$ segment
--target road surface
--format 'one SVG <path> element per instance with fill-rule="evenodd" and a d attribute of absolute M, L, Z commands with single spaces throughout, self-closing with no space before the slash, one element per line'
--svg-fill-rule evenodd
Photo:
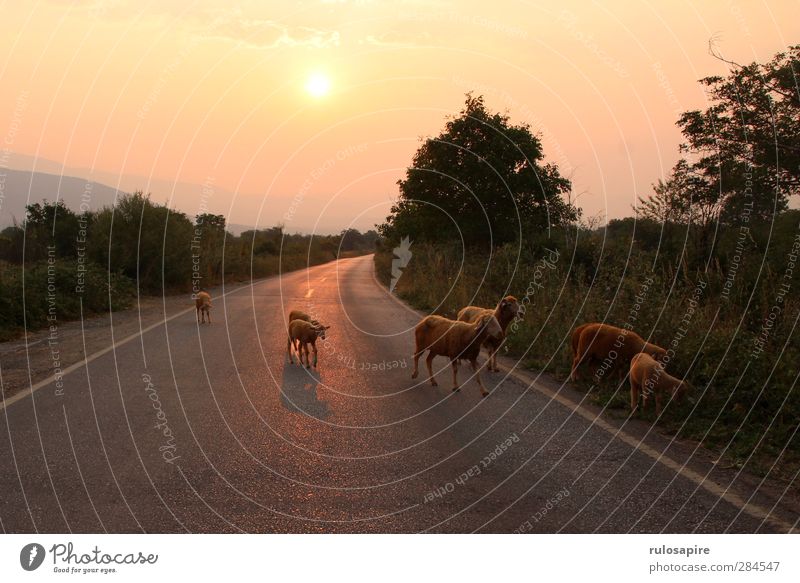
<path fill-rule="evenodd" d="M 462 391 L 452 394 L 446 361 L 435 360 L 440 387 L 426 385 L 424 370 L 417 381 L 410 379 L 414 327 L 420 316 L 394 299 L 374 280 L 371 256 L 338 261 L 266 280 L 228 292 L 214 290 L 213 325 L 198 326 L 191 310 L 126 341 L 108 336 L 115 349 L 90 357 L 86 363 L 0 410 L 0 524 L 4 532 L 766 532 L 783 532 L 797 524 L 797 508 L 782 491 L 731 471 L 717 470 L 686 444 L 672 444 L 640 422 L 622 424 L 574 402 L 581 396 L 551 381 L 501 373 L 483 373 L 492 394 L 483 400 L 467 366 L 461 366 Z M 285 316 L 291 308 L 306 309 L 330 327 L 328 341 L 320 344 L 318 373 L 285 362 Z"/>

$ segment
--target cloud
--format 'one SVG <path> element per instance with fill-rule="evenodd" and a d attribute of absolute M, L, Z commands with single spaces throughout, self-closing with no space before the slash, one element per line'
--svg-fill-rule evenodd
<path fill-rule="evenodd" d="M 395 30 L 391 30 L 377 35 L 368 35 L 360 41 L 360 44 L 366 44 L 378 46 L 408 47 L 423 44 L 430 44 L 433 38 L 431 34 L 427 32 L 420 32 L 408 33 Z"/>
<path fill-rule="evenodd" d="M 340 46 L 340 35 L 338 31 L 332 30 L 323 30 L 306 26 L 291 26 L 271 20 L 243 18 L 239 15 L 235 15 L 226 21 L 224 16 L 200 31 L 201 36 L 227 40 L 258 49 L 267 49 L 283 47 L 300 47 L 323 48 Z"/>
<path fill-rule="evenodd" d="M 106 21 L 128 21 L 136 16 L 141 23 L 163 26 L 177 27 L 200 39 L 220 39 L 257 49 L 267 49 L 283 47 L 301 47 L 324 48 L 340 46 L 340 33 L 336 30 L 327 30 L 310 26 L 293 25 L 257 16 L 252 12 L 264 12 L 264 6 L 247 6 L 246 11 L 239 6 L 231 7 L 218 0 L 198 0 L 190 11 L 180 2 L 165 1 L 143 10 L 140 4 L 126 0 L 47 0 L 50 4 L 71 12 Z"/>

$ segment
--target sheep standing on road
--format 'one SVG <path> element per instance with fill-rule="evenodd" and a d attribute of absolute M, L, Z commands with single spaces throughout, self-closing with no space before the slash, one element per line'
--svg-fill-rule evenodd
<path fill-rule="evenodd" d="M 488 371 L 499 372 L 496 356 L 505 339 L 505 333 L 510 323 L 516 318 L 519 311 L 519 303 L 515 297 L 509 295 L 502 299 L 498 304 L 494 310 L 475 306 L 468 306 L 459 311 L 457 319 L 464 322 L 474 322 L 479 318 L 488 315 L 493 315 L 498 322 L 501 330 L 499 334 L 495 335 L 488 335 L 482 344 L 489 350 Z"/>
<path fill-rule="evenodd" d="M 304 320 L 296 319 L 290 322 L 288 328 L 287 351 L 290 363 L 294 364 L 292 353 L 293 348 L 297 349 L 299 363 L 303 366 L 303 355 L 305 355 L 305 360 L 306 368 L 311 368 L 312 364 L 309 358 L 309 345 L 311 345 L 313 353 L 313 367 L 317 369 L 318 357 L 318 352 L 316 346 L 316 342 L 317 338 L 325 339 L 326 335 L 326 331 L 330 326 L 315 325 Z"/>
<path fill-rule="evenodd" d="M 658 360 L 666 356 L 666 350 L 654 344 L 647 342 L 633 331 L 599 323 L 590 323 L 576 328 L 572 336 L 573 361 L 570 380 L 578 380 L 578 368 L 584 363 L 600 362 L 603 366 L 615 367 L 620 366 L 626 369 L 634 355 L 644 352 Z"/>
<path fill-rule="evenodd" d="M 212 306 L 211 297 L 206 291 L 200 291 L 195 296 L 195 301 L 197 320 L 200 323 L 205 323 L 206 315 L 208 318 L 208 323 L 211 323 L 210 311 Z"/>
<path fill-rule="evenodd" d="M 656 415 L 661 416 L 663 394 L 668 391 L 670 402 L 673 398 L 680 400 L 690 387 L 687 381 L 678 379 L 666 373 L 662 364 L 658 362 L 646 353 L 639 353 L 632 358 L 630 367 L 631 407 L 632 412 L 637 410 L 640 393 L 642 394 L 643 408 L 646 408 L 650 396 L 654 394 L 656 406 Z"/>
<path fill-rule="evenodd" d="M 499 323 L 492 314 L 482 316 L 472 323 L 451 320 L 440 316 L 432 315 L 423 319 L 415 328 L 415 340 L 414 369 L 411 378 L 417 378 L 419 357 L 427 350 L 429 351 L 426 361 L 431 386 L 438 386 L 433 374 L 432 363 L 435 356 L 440 355 L 450 358 L 453 376 L 453 391 L 458 391 L 457 371 L 460 360 L 469 360 L 484 398 L 488 393 L 481 380 L 477 360 L 482 344 L 488 335 L 496 336 L 502 333 Z"/>
<path fill-rule="evenodd" d="M 302 320 L 313 324 L 318 326 L 319 322 L 311 317 L 310 315 L 305 312 L 298 310 L 293 310 L 289 312 L 288 322 L 295 320 Z"/>
<path fill-rule="evenodd" d="M 287 322 L 291 323 L 294 320 L 302 320 L 308 322 L 317 327 L 321 326 L 318 320 L 314 319 L 307 313 L 299 310 L 292 310 L 289 314 Z M 297 342 L 295 348 L 299 353 L 299 342 Z"/>

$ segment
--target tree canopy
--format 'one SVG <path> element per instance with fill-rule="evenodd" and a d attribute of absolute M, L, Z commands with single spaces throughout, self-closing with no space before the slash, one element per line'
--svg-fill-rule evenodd
<path fill-rule="evenodd" d="M 714 76 L 701 79 L 712 104 L 706 109 L 683 112 L 677 123 L 685 139 L 680 149 L 688 158 L 681 159 L 667 179 L 655 185 L 653 194 L 640 200 L 639 213 L 663 223 L 672 222 L 691 223 L 706 227 L 712 223 L 736 224 L 746 212 L 749 218 L 768 220 L 787 209 L 789 197 L 800 192 L 800 46 L 793 46 L 764 64 L 741 65 L 728 61 L 731 70 L 727 77 Z"/>
<path fill-rule="evenodd" d="M 443 131 L 434 138 L 426 139 L 416 153 L 404 179 L 398 181 L 400 195 L 385 223 L 378 228 L 381 234 L 392 242 L 408 235 L 413 240 L 442 241 L 463 239 L 467 246 L 491 243 L 497 245 L 519 239 L 521 233 L 574 221 L 580 212 L 562 197 L 572 189 L 570 181 L 560 175 L 557 165 L 543 163 L 544 156 L 540 139 L 532 133 L 528 124 L 514 125 L 508 115 L 487 111 L 483 97 L 467 94 L 465 106 L 459 115 L 448 120 Z"/>

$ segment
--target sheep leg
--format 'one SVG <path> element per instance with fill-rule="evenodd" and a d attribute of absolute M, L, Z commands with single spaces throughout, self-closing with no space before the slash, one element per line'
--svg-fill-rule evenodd
<path fill-rule="evenodd" d="M 416 351 L 413 357 L 414 359 L 414 368 L 412 374 L 412 379 L 416 379 L 418 375 L 418 363 L 419 359 L 424 351 L 425 350 L 421 351 Z"/>
<path fill-rule="evenodd" d="M 286 351 L 289 359 L 290 364 L 294 364 L 294 362 L 292 354 L 292 349 L 294 345 L 292 340 L 291 337 L 287 337 L 287 347 Z"/>
<path fill-rule="evenodd" d="M 458 359 L 451 360 L 453 380 L 453 386 L 452 391 L 456 392 L 460 390 L 457 379 L 457 373 L 459 364 Z"/>
<path fill-rule="evenodd" d="M 208 321 L 209 325 L 212 321 L 211 318 L 210 310 L 211 309 L 207 310 Z"/>
<path fill-rule="evenodd" d="M 318 352 L 315 343 L 312 343 L 313 355 L 313 364 L 314 368 L 317 368 L 318 360 Z"/>
<path fill-rule="evenodd" d="M 638 406 L 641 389 L 640 385 L 632 377 L 630 380 L 630 400 L 631 410 L 632 414 L 636 412 Z"/>
<path fill-rule="evenodd" d="M 579 352 L 575 356 L 573 360 L 571 373 L 570 378 L 571 381 L 575 381 L 579 380 L 578 369 L 583 361 L 584 355 Z"/>
<path fill-rule="evenodd" d="M 480 375 L 480 368 L 477 364 L 477 360 L 472 360 L 471 362 L 472 368 L 475 373 L 476 379 L 480 387 L 481 391 L 481 396 L 485 397 L 490 393 L 486 389 L 482 382 Z"/>
<path fill-rule="evenodd" d="M 499 348 L 498 346 L 492 345 L 487 346 L 489 351 L 488 368 L 490 372 L 499 372 L 499 368 L 497 366 L 496 359 L 496 355 Z"/>
<path fill-rule="evenodd" d="M 439 386 L 435 379 L 433 373 L 432 362 L 435 357 L 435 353 L 429 352 L 426 358 L 426 363 L 429 375 L 429 378 L 431 386 Z"/>
<path fill-rule="evenodd" d="M 303 343 L 303 347 L 305 356 L 306 364 L 306 368 L 309 369 L 311 368 L 311 365 L 309 353 L 308 343 Z"/>

